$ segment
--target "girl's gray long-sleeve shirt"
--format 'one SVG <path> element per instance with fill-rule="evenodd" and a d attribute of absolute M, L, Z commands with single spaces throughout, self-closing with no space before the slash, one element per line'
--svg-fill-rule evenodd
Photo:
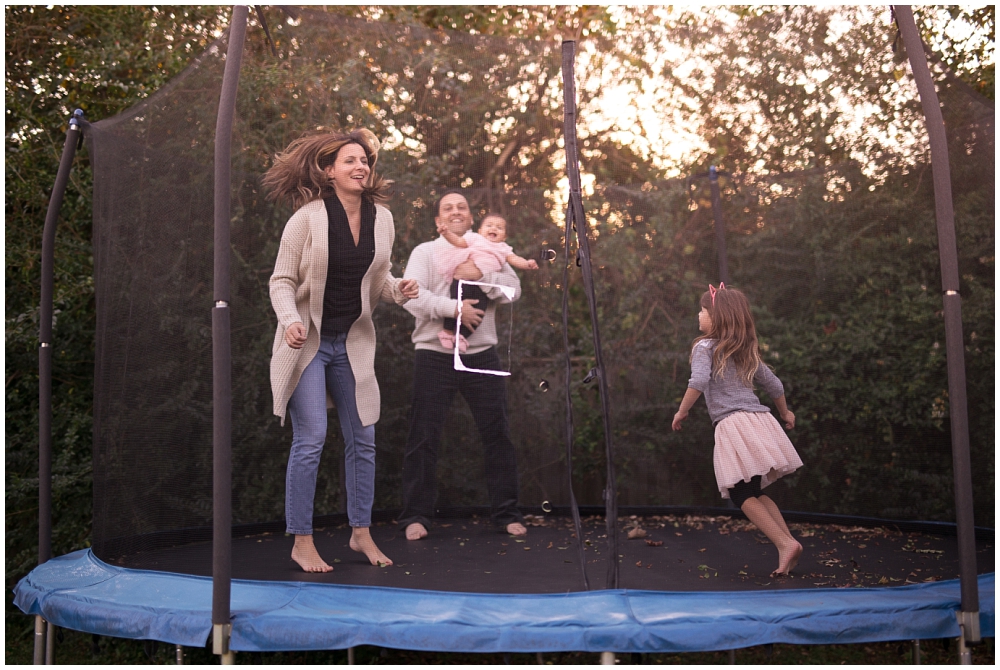
<path fill-rule="evenodd" d="M 754 391 L 741 380 L 731 361 L 721 376 L 715 377 L 712 372 L 712 357 L 716 344 L 716 340 L 701 340 L 693 348 L 691 362 L 692 372 L 688 386 L 703 393 L 714 426 L 732 413 L 739 411 L 756 412 L 770 412 L 769 408 L 761 404 Z M 761 362 L 754 376 L 754 382 L 762 387 L 771 398 L 777 398 L 785 395 L 782 383 L 766 365 Z"/>

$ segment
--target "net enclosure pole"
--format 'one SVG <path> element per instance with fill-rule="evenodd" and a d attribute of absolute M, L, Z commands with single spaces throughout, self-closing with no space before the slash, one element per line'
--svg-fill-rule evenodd
<path fill-rule="evenodd" d="M 562 43 L 562 72 L 564 91 L 564 136 L 567 171 L 570 191 L 569 206 L 576 233 L 585 291 L 590 309 L 597 378 L 600 390 L 605 441 L 607 483 L 604 492 L 608 541 L 609 561 L 607 580 L 607 588 L 612 589 L 618 588 L 619 576 L 618 552 L 616 483 L 610 413 L 610 398 L 603 360 L 599 325 L 586 221 L 583 208 L 577 143 L 576 122 L 575 60 L 576 42 L 567 40 Z"/>
<path fill-rule="evenodd" d="M 947 138 L 940 104 L 927 62 L 923 43 L 917 30 L 910 6 L 894 6 L 894 12 L 911 66 L 925 116 L 931 153 L 946 335 L 949 405 L 956 506 L 961 597 L 961 609 L 958 615 L 962 638 L 967 643 L 980 643 L 979 601 L 975 547 L 972 485 L 963 334 L 957 248 Z"/>
<path fill-rule="evenodd" d="M 212 320 L 213 362 L 213 594 L 212 602 L 213 652 L 221 656 L 224 664 L 232 663 L 233 659 L 229 646 L 231 629 L 230 616 L 231 575 L 232 472 L 231 433 L 232 424 L 230 284 L 230 250 L 231 140 L 239 75 L 247 24 L 248 6 L 235 6 L 233 10 L 216 126 L 214 164 L 214 280 Z"/>
<path fill-rule="evenodd" d="M 584 589 L 590 591 L 590 585 L 586 570 L 586 556 L 584 550 L 582 524 L 573 484 L 573 447 L 575 440 L 575 431 L 573 419 L 572 392 L 572 362 L 569 338 L 569 272 L 571 260 L 571 245 L 573 222 L 573 209 L 569 208 L 566 216 L 564 246 L 564 257 L 562 277 L 562 331 L 565 356 L 565 397 L 566 463 L 571 512 L 577 539 L 578 557 Z"/>
<path fill-rule="evenodd" d="M 719 274 L 719 281 L 728 284 L 730 283 L 728 267 L 725 230 L 721 204 L 721 197 L 719 183 L 719 174 L 717 169 L 714 165 L 709 167 L 709 177 L 713 217 L 716 240 Z"/>
<path fill-rule="evenodd" d="M 41 297 L 39 315 L 39 505 L 38 565 L 47 562 L 52 556 L 52 407 L 53 333 L 54 257 L 55 240 L 59 214 L 77 147 L 82 135 L 83 111 L 77 108 L 71 117 L 44 223 L 41 256 Z M 51 637 L 52 628 L 38 615 L 35 628 L 34 664 L 45 664 L 47 631 Z"/>

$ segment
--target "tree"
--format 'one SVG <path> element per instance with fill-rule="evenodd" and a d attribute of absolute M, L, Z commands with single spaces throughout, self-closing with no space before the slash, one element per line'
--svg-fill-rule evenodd
<path fill-rule="evenodd" d="M 931 49 L 942 56 L 943 62 L 979 93 L 990 100 L 995 100 L 995 5 L 986 5 L 979 7 L 964 7 L 954 6 L 917 9 L 916 13 L 923 39 Z"/>
<path fill-rule="evenodd" d="M 71 111 L 79 106 L 92 120 L 112 116 L 149 95 L 184 67 L 192 55 L 204 49 L 227 18 L 216 8 L 183 8 L 160 10 L 142 7 L 9 7 L 5 9 L 6 41 L 6 158 L 5 162 L 6 286 L 5 368 L 6 372 L 6 505 L 8 519 L 6 572 L 9 586 L 36 562 L 37 514 L 37 347 L 41 234 L 49 196 Z M 85 152 L 78 156 L 64 200 L 56 244 L 55 345 L 53 380 L 54 426 L 54 508 L 53 549 L 57 555 L 89 544 L 91 472 L 90 466 L 94 315 L 91 247 L 91 180 Z"/>

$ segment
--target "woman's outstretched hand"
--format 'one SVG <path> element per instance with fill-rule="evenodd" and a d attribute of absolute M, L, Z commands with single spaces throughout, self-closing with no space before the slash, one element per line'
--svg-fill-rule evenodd
<path fill-rule="evenodd" d="M 402 279 L 399 283 L 400 290 L 404 296 L 409 299 L 415 299 L 419 297 L 419 285 L 417 281 L 413 279 Z"/>
<path fill-rule="evenodd" d="M 285 331 L 285 341 L 288 346 L 293 349 L 300 349 L 306 341 L 306 330 L 304 326 L 301 322 L 296 322 L 289 326 Z"/>

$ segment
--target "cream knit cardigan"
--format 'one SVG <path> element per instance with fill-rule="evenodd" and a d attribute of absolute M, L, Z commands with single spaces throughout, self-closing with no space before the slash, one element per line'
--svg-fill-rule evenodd
<path fill-rule="evenodd" d="M 329 256 L 329 221 L 324 200 L 315 200 L 297 210 L 285 225 L 273 274 L 269 282 L 271 302 L 278 319 L 270 369 L 274 414 L 284 422 L 288 402 L 303 372 L 318 351 Z M 347 352 L 356 383 L 356 399 L 361 423 L 367 426 L 378 421 L 380 410 L 380 394 L 374 370 L 376 335 L 371 315 L 374 304 L 381 300 L 401 305 L 408 301 L 398 287 L 401 280 L 390 275 L 390 256 L 394 238 L 394 227 L 391 212 L 377 204 L 374 228 L 375 256 L 361 283 L 362 313 L 349 330 L 346 345 Z M 306 343 L 298 351 L 288 346 L 284 338 L 286 328 L 297 322 L 304 324 L 307 332 Z M 327 408 L 335 406 L 328 392 Z"/>

